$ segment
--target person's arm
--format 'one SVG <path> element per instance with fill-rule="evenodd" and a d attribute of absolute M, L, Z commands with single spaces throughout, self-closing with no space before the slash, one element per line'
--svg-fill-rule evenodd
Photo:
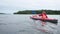
<path fill-rule="evenodd" d="M 47 14 L 46 17 L 47 18 L 48 18 Z"/>
<path fill-rule="evenodd" d="M 40 16 L 42 16 L 42 14 L 37 14 Z"/>
<path fill-rule="evenodd" d="M 45 14 L 46 16 L 46 18 L 48 18 L 47 14 Z"/>

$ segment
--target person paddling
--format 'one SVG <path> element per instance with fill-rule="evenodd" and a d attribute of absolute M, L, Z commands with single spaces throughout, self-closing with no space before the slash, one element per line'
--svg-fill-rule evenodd
<path fill-rule="evenodd" d="M 48 17 L 45 11 L 43 11 L 40 15 L 39 13 L 39 18 L 40 16 L 43 21 L 42 24 L 43 27 L 46 23 L 45 22 L 46 17 L 47 19 Z"/>

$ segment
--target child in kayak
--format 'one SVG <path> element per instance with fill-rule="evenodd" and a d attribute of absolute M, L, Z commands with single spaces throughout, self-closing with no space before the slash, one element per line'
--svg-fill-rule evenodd
<path fill-rule="evenodd" d="M 46 24 L 45 21 L 46 18 L 48 18 L 46 12 L 44 10 L 41 15 L 40 13 L 39 15 L 42 19 L 43 20 L 42 25 L 43 26 Z"/>

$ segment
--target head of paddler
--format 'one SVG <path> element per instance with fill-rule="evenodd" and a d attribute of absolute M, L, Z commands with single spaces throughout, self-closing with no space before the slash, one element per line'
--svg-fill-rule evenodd
<path fill-rule="evenodd" d="M 46 14 L 46 11 L 43 11 L 41 12 Z"/>

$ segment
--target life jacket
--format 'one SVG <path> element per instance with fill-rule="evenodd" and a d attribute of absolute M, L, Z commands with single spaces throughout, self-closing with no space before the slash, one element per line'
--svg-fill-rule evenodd
<path fill-rule="evenodd" d="M 46 15 L 44 14 L 42 14 L 42 18 L 46 18 Z"/>
<path fill-rule="evenodd" d="M 45 13 L 41 14 L 42 17 L 40 18 L 44 19 L 47 18 L 47 15 Z"/>

